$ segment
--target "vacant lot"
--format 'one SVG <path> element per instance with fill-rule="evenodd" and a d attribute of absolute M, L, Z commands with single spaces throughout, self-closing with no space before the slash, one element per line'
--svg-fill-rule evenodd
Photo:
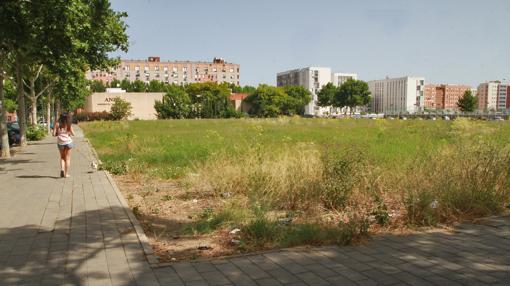
<path fill-rule="evenodd" d="M 275 119 L 136 121 L 124 122 L 94 122 L 81 125 L 102 159 L 103 167 L 116 174 L 121 188 L 152 241 L 154 247 L 164 260 L 228 254 L 276 247 L 328 243 L 344 244 L 360 238 L 369 231 L 404 229 L 414 226 L 445 223 L 502 212 L 510 200 L 510 126 L 509 122 L 390 120 L 343 120 L 283 118 Z"/>

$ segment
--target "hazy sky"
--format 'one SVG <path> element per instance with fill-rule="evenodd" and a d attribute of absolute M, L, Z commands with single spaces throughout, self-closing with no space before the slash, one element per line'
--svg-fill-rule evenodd
<path fill-rule="evenodd" d="M 483 0 L 393 0 L 352 1 L 334 0 L 111 0 L 114 9 L 128 12 L 128 34 L 130 38 L 130 48 L 127 54 L 115 53 L 126 59 L 144 59 L 150 56 L 159 56 L 164 60 L 190 60 L 211 61 L 213 57 L 224 57 L 227 61 L 241 64 L 241 85 L 256 85 L 260 83 L 276 84 L 276 72 L 307 66 L 325 66 L 339 72 L 356 72 L 361 80 L 372 80 L 395 76 L 411 75 L 424 76 L 428 83 L 460 83 L 474 85 L 487 80 L 510 79 L 510 0 Z"/>

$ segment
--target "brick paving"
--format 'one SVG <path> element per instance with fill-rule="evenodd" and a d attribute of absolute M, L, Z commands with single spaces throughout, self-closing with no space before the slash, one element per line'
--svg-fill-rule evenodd
<path fill-rule="evenodd" d="M 54 137 L 31 144 L 12 160 L 0 162 L 0 285 L 510 285 L 510 217 L 491 218 L 479 224 L 462 224 L 454 232 L 432 231 L 405 236 L 387 235 L 373 237 L 366 245 L 342 247 L 318 247 L 285 250 L 225 259 L 174 263 L 165 267 L 151 267 L 144 254 L 143 246 L 135 231 L 130 210 L 124 207 L 123 198 L 119 198 L 107 176 L 103 171 L 92 172 L 89 165 L 93 157 L 90 149 L 82 136 L 76 136 L 77 147 L 73 154 L 71 178 L 59 179 L 59 168 Z"/>

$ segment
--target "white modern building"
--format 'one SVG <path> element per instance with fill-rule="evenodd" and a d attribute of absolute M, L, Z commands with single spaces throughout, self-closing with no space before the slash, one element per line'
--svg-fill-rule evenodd
<path fill-rule="evenodd" d="M 498 111 L 510 111 L 510 83 L 502 83 L 498 85 L 498 105 L 497 107 Z"/>
<path fill-rule="evenodd" d="M 312 95 L 312 100 L 305 108 L 305 115 L 320 116 L 331 113 L 333 109 L 329 107 L 322 107 L 318 106 L 318 102 L 317 93 L 322 87 L 328 83 L 332 83 L 338 86 L 345 82 L 349 78 L 357 79 L 357 74 L 348 73 L 332 73 L 330 67 L 304 67 L 306 68 L 297 69 L 281 72 L 277 74 L 277 86 L 281 87 L 287 85 L 302 86 L 308 89 Z"/>
<path fill-rule="evenodd" d="M 348 79 L 352 79 L 357 80 L 357 74 L 353 73 L 333 73 L 332 76 L 332 83 L 336 86 L 340 86 L 348 80 Z"/>
<path fill-rule="evenodd" d="M 389 78 L 378 80 L 369 81 L 368 83 L 371 94 L 371 111 L 377 113 L 393 114 L 406 113 L 414 113 L 423 111 L 424 107 L 424 97 L 425 77 L 414 77 L 404 76 L 406 77 L 394 78 Z"/>
<path fill-rule="evenodd" d="M 490 81 L 492 82 L 481 83 L 478 87 L 477 91 L 478 105 L 478 109 L 483 110 L 496 110 L 498 107 L 498 87 L 500 83 L 499 81 Z"/>

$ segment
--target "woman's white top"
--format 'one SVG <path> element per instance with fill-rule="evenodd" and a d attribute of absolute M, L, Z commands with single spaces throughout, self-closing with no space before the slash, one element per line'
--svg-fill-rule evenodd
<path fill-rule="evenodd" d="M 67 129 L 63 129 L 59 128 L 57 131 L 57 141 L 58 145 L 65 145 L 70 144 L 73 142 L 71 137 Z"/>

